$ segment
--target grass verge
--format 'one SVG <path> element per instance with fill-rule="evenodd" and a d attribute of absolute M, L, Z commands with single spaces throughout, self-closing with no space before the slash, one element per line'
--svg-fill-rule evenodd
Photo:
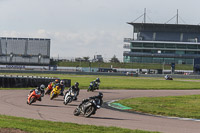
<path fill-rule="evenodd" d="M 147 78 L 141 77 L 143 78 L 138 77 L 120 76 L 110 76 L 90 75 L 82 75 L 62 74 L 37 74 L 33 73 L 29 74 L 16 73 L 11 75 L 15 75 L 32 76 L 54 77 L 62 79 L 71 79 L 71 83 L 74 84 L 75 82 L 79 82 L 80 86 L 80 89 L 87 89 L 89 85 L 89 83 L 99 77 L 101 81 L 100 88 L 101 89 L 146 89 L 144 90 L 153 89 L 161 89 L 174 90 L 195 89 L 199 89 L 200 83 L 200 82 L 197 82 L 197 80 L 175 79 L 172 81 L 168 81 L 163 79 L 165 78 Z M 27 89 L 25 88 L 18 88 L 21 89 Z M 0 88 L 1 89 L 6 89 L 4 88 Z M 9 75 L 11 74 L 6 74 Z"/>
<path fill-rule="evenodd" d="M 51 133 L 55 132 L 64 133 L 91 133 L 100 133 L 98 132 L 105 133 L 114 133 L 112 132 L 119 133 L 159 133 L 157 132 L 153 132 L 137 130 L 133 130 L 121 128 L 113 127 L 94 126 L 90 125 L 82 125 L 70 123 L 56 122 L 47 121 L 41 120 L 36 120 L 18 117 L 0 115 L 0 128 L 13 128 L 22 130 L 28 132 L 46 132 Z"/>
<path fill-rule="evenodd" d="M 185 96 L 176 96 L 158 97 L 146 97 L 138 98 L 124 99 L 116 102 L 121 104 L 132 108 L 131 111 L 141 112 L 146 113 L 158 115 L 170 116 L 186 118 L 193 118 L 200 119 L 200 111 L 199 113 L 200 107 L 200 95 L 189 95 Z"/>
<path fill-rule="evenodd" d="M 169 64 L 164 64 L 164 66 L 163 65 L 163 63 L 159 64 L 161 63 L 113 63 L 97 62 L 90 62 L 92 63 L 86 62 L 67 62 L 64 61 L 60 62 L 55 62 L 54 66 L 55 65 L 69 67 L 78 67 L 76 66 L 83 67 L 91 67 L 89 66 L 99 68 L 99 67 L 104 68 L 111 68 L 109 67 L 113 66 L 113 68 L 124 68 L 139 69 L 137 68 L 144 69 L 163 69 L 163 68 L 164 67 L 164 69 L 166 69 L 170 70 L 171 69 L 171 65 Z M 180 64 L 176 64 L 176 69 L 179 70 L 193 70 L 193 65 Z"/>

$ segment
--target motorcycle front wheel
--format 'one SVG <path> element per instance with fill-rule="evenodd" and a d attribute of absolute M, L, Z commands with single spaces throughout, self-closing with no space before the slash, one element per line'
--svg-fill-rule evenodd
<path fill-rule="evenodd" d="M 90 117 L 93 113 L 94 114 L 95 109 L 94 106 L 90 105 L 92 106 L 90 106 L 86 108 L 84 116 L 86 117 Z"/>
<path fill-rule="evenodd" d="M 90 85 L 87 90 L 88 93 L 91 89 Z"/>
<path fill-rule="evenodd" d="M 52 99 L 56 97 L 56 96 L 55 92 L 54 94 L 53 92 L 50 98 L 50 100 L 54 100 Z"/>
<path fill-rule="evenodd" d="M 50 94 L 51 90 L 49 89 L 47 89 L 45 93 L 45 95 Z"/>
<path fill-rule="evenodd" d="M 31 97 L 29 103 L 30 106 L 35 100 L 35 97 Z"/>
<path fill-rule="evenodd" d="M 65 101 L 64 99 L 64 104 L 67 105 L 69 103 L 70 99 L 70 97 L 67 97 Z"/>
<path fill-rule="evenodd" d="M 78 106 L 74 111 L 74 116 L 79 116 L 80 114 L 80 110 Z"/>

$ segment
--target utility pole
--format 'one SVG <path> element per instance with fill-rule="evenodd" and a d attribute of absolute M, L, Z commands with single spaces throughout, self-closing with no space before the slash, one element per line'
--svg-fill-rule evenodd
<path fill-rule="evenodd" d="M 177 10 L 177 25 L 178 23 L 178 8 Z"/>
<path fill-rule="evenodd" d="M 146 7 L 144 10 L 144 23 L 146 23 Z"/>

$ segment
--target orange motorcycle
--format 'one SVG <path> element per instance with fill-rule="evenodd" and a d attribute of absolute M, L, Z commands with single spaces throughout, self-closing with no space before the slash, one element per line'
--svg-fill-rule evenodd
<path fill-rule="evenodd" d="M 29 104 L 30 105 L 35 102 L 39 99 L 41 99 L 41 95 L 42 95 L 40 91 L 36 90 L 34 90 L 28 95 L 27 104 Z"/>
<path fill-rule="evenodd" d="M 53 89 L 52 85 L 50 84 L 49 84 L 46 89 L 45 92 L 45 96 L 46 94 L 50 95 L 50 94 Z"/>

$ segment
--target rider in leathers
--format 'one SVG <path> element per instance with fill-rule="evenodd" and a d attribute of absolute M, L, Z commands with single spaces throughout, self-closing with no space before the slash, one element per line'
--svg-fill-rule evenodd
<path fill-rule="evenodd" d="M 73 100 L 77 100 L 77 98 L 79 94 L 80 89 L 79 89 L 78 85 L 79 87 L 79 83 L 77 82 L 75 82 L 75 84 L 69 88 L 69 90 L 64 94 L 66 95 L 71 89 L 72 91 L 72 92 L 76 94 Z M 65 97 L 65 96 L 64 95 L 64 97 Z"/>
<path fill-rule="evenodd" d="M 38 95 L 39 92 L 41 95 L 39 99 L 36 99 L 40 101 L 43 100 L 40 98 L 44 96 L 44 93 L 45 85 L 41 84 L 43 85 L 40 85 L 40 87 L 37 87 L 34 89 L 30 90 L 30 94 L 35 90 L 35 91 Z"/>
<path fill-rule="evenodd" d="M 91 82 L 95 90 L 96 88 L 98 91 L 99 87 L 100 86 L 98 86 L 100 82 L 100 79 L 98 77 L 97 79 Z"/>
<path fill-rule="evenodd" d="M 103 93 L 99 92 L 100 93 L 96 96 L 90 97 L 88 99 L 84 99 L 81 104 L 82 104 L 90 100 L 90 99 L 94 99 L 97 105 L 97 106 L 101 107 L 103 103 L 102 97 L 103 99 Z"/>

